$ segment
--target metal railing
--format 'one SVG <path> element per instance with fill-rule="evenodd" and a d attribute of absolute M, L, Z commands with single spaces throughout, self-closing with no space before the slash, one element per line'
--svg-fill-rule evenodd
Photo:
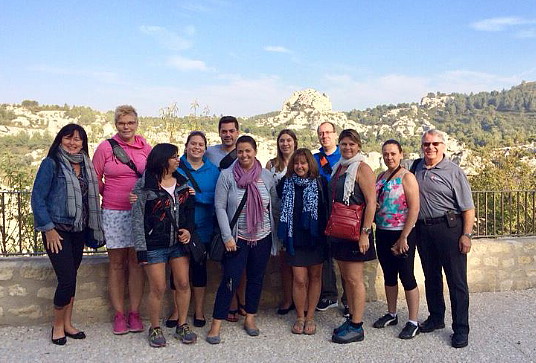
<path fill-rule="evenodd" d="M 476 217 L 475 226 L 475 235 L 481 237 L 516 236 L 523 236 L 536 235 L 536 190 L 514 190 L 512 191 L 474 191 L 473 195 L 475 206 L 475 213 Z"/>
<path fill-rule="evenodd" d="M 476 237 L 525 236 L 536 235 L 536 190 L 519 190 L 515 191 L 473 191 L 476 219 L 474 230 Z M 25 255 L 39 255 L 45 253 L 41 233 L 35 231 L 33 227 L 33 216 L 30 205 L 31 191 L 0 191 L 0 256 Z M 106 250 L 103 248 L 98 251 L 86 248 L 85 253 L 98 253 Z"/>

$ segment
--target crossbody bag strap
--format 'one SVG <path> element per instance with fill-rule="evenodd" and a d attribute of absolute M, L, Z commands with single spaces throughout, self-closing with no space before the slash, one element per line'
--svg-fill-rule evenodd
<path fill-rule="evenodd" d="M 193 187 L 196 191 L 196 192 L 200 193 L 202 192 L 201 189 L 198 184 L 194 178 L 192 174 L 185 164 L 181 162 L 180 164 L 179 162 L 179 168 L 185 172 L 188 178 L 191 182 Z"/>
<path fill-rule="evenodd" d="M 386 185 L 398 172 L 401 168 L 401 165 L 399 165 L 390 175 L 386 180 L 385 182 L 378 191 L 377 193 L 377 197 L 379 198 L 383 192 L 384 189 Z"/>
<path fill-rule="evenodd" d="M 236 148 L 232 150 L 232 151 L 225 155 L 225 157 L 220 161 L 219 166 L 220 170 L 226 169 L 236 160 L 237 156 L 237 152 Z"/>
<path fill-rule="evenodd" d="M 135 172 L 139 179 L 143 175 L 138 171 L 136 166 L 132 160 L 130 158 L 126 152 L 115 139 L 110 138 L 106 140 L 110 143 L 113 153 L 119 161 L 126 165 Z"/>
<path fill-rule="evenodd" d="M 247 188 L 244 193 L 244 195 L 233 217 L 230 223 L 230 229 L 232 230 L 236 224 L 238 220 L 240 214 L 245 205 L 247 198 Z"/>

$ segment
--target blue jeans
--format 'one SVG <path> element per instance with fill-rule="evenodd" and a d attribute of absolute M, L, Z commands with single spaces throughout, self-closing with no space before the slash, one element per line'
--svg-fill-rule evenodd
<path fill-rule="evenodd" d="M 160 263 L 167 263 L 172 259 L 184 256 L 187 256 L 183 249 L 178 243 L 174 245 L 169 247 L 156 249 L 147 251 L 147 261 L 149 264 Z"/>
<path fill-rule="evenodd" d="M 258 241 L 255 246 L 248 245 L 247 241 L 240 239 L 237 242 L 238 250 L 231 254 L 227 254 L 222 262 L 223 270 L 222 280 L 218 289 L 214 306 L 213 319 L 226 320 L 232 298 L 235 294 L 241 279 L 242 274 L 245 268 L 247 280 L 246 285 L 245 310 L 248 314 L 255 314 L 258 309 L 263 283 L 264 275 L 270 255 L 272 240 L 271 233 L 268 236 Z"/>

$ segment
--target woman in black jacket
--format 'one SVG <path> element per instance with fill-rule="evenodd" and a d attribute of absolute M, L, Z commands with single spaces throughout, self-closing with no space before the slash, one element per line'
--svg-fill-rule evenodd
<path fill-rule="evenodd" d="M 291 330 L 294 334 L 303 334 L 311 335 L 316 333 L 316 325 L 314 321 L 315 308 L 320 296 L 321 286 L 322 265 L 327 256 L 327 246 L 324 231 L 326 223 L 327 202 L 326 198 L 327 182 L 324 178 L 319 176 L 318 166 L 309 150 L 302 148 L 295 151 L 289 160 L 287 174 L 280 182 L 277 188 L 277 192 L 281 199 L 281 213 L 278 228 L 278 235 L 286 249 L 287 263 L 292 266 L 293 278 L 293 300 L 296 307 L 297 319 Z"/>
<path fill-rule="evenodd" d="M 161 347 L 167 345 L 159 324 L 160 320 L 163 296 L 166 288 L 166 263 L 170 264 L 179 298 L 177 302 L 179 306 L 179 323 L 176 328 L 175 337 L 185 343 L 194 343 L 197 338 L 186 322 L 190 299 L 189 270 L 189 257 L 185 247 L 190 241 L 194 228 L 194 199 L 190 196 L 186 178 L 176 171 L 179 161 L 178 150 L 176 146 L 171 144 L 157 144 L 148 155 L 146 171 L 136 184 L 134 192 L 138 197 L 132 210 L 133 226 L 133 233 L 138 262 L 143 265 L 148 277 L 149 289 L 148 303 L 151 326 L 149 330 L 149 344 L 154 347 Z"/>

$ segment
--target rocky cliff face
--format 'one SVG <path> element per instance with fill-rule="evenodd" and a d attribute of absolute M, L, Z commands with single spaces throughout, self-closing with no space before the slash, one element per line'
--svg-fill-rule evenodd
<path fill-rule="evenodd" d="M 388 134 L 393 135 L 403 143 L 406 138 L 421 135 L 424 131 L 436 128 L 419 108 L 442 107 L 449 97 L 423 97 L 420 105 L 391 109 L 380 117 L 386 121 L 380 125 L 364 125 L 348 119 L 345 113 L 334 111 L 328 95 L 313 89 L 305 89 L 294 93 L 284 101 L 280 112 L 275 116 L 257 120 L 257 126 L 269 128 L 275 136 L 280 129 L 287 128 L 295 130 L 300 140 L 300 146 L 306 146 L 315 149 L 319 147 L 316 135 L 316 129 L 321 122 L 329 121 L 337 125 L 339 129 L 352 128 L 358 131 L 364 140 L 385 140 Z M 78 120 L 66 117 L 65 111 L 41 111 L 34 114 L 21 106 L 10 106 L 9 110 L 14 112 L 17 117 L 9 126 L 0 125 L 0 137 L 4 135 L 13 135 L 23 131 L 29 134 L 49 132 L 53 136 L 66 124 Z M 447 135 L 447 153 L 469 173 L 474 173 L 479 163 L 471 157 L 471 151 L 454 139 Z M 101 141 L 115 133 L 114 125 L 106 121 L 104 115 L 97 115 L 95 122 L 86 126 L 90 139 L 90 152 Z M 258 142 L 258 157 L 263 164 L 276 155 L 276 137 L 266 138 L 255 136 Z M 143 134 L 152 145 L 161 142 L 169 142 L 170 135 L 159 128 L 153 130 L 144 128 Z M 366 155 L 367 161 L 373 169 L 383 168 L 381 154 L 376 151 L 369 151 Z M 183 150 L 182 140 L 185 140 L 189 130 L 181 127 L 173 128 L 174 139 L 178 140 L 179 148 Z M 219 143 L 219 136 L 215 130 L 207 130 L 209 144 Z M 43 154 L 34 152 L 30 154 L 38 163 Z M 406 155 L 414 160 L 419 155 Z M 382 142 L 378 141 L 377 150 Z"/>

